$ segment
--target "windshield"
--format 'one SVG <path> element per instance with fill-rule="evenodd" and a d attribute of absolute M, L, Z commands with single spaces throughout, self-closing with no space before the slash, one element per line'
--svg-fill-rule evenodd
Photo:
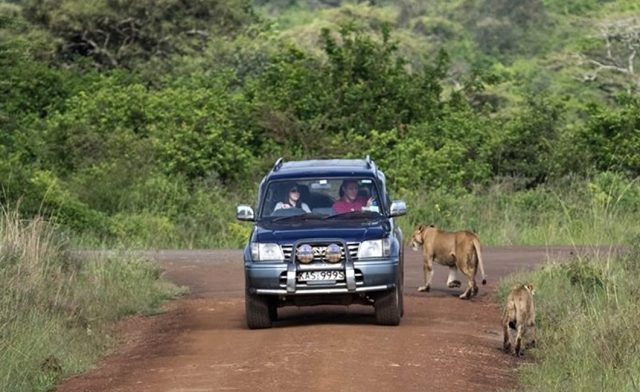
<path fill-rule="evenodd" d="M 268 185 L 262 206 L 260 218 L 275 221 L 303 220 L 338 219 L 342 215 L 356 219 L 369 219 L 379 217 L 382 212 L 379 197 L 379 193 L 374 181 L 370 178 L 350 177 L 352 178 L 305 179 L 272 182 Z"/>

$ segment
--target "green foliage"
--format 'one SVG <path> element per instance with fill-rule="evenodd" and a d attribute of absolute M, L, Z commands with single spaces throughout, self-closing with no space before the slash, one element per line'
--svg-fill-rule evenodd
<path fill-rule="evenodd" d="M 205 0 L 186 2 L 174 0 L 116 1 L 100 1 L 62 0 L 58 1 L 28 0 L 25 6 L 25 15 L 31 22 L 44 28 L 63 41 L 60 50 L 60 56 L 67 61 L 72 61 L 74 56 L 91 56 L 99 66 L 106 67 L 128 66 L 153 57 L 166 57 L 175 53 L 182 54 L 202 47 L 210 35 L 225 34 L 236 31 L 246 23 L 252 21 L 253 15 L 249 3 L 245 0 L 224 1 L 214 0 Z"/>
<path fill-rule="evenodd" d="M 63 186 L 58 178 L 50 172 L 46 171 L 35 171 L 31 180 L 31 189 L 37 195 L 41 197 L 40 202 L 40 210 L 44 213 L 48 214 L 70 229 L 79 232 L 89 232 L 99 236 L 106 234 L 107 230 L 106 225 L 106 216 L 80 201 Z M 37 200 L 30 199 L 32 202 Z"/>
<path fill-rule="evenodd" d="M 503 132 L 496 132 L 497 136 L 494 147 L 494 153 L 492 158 L 493 174 L 500 176 L 523 177 L 528 179 L 530 185 L 536 185 L 545 181 L 552 174 L 566 174 L 562 169 L 554 166 L 559 161 L 553 157 L 560 133 L 559 126 L 561 120 L 562 106 L 543 98 L 529 99 L 522 113 L 504 124 Z"/>
<path fill-rule="evenodd" d="M 594 386 L 599 390 L 635 390 L 639 384 L 638 372 L 640 365 L 637 354 L 637 348 L 640 343 L 640 331 L 635 320 L 640 316 L 636 300 L 637 286 L 633 279 L 629 279 L 637 269 L 638 248 L 632 248 L 628 251 L 620 253 L 599 253 L 598 249 L 587 249 L 596 255 L 588 258 L 580 257 L 570 261 L 548 264 L 532 272 L 512 277 L 500 283 L 500 293 L 503 300 L 513 282 L 532 282 L 536 288 L 536 302 L 538 334 L 538 347 L 529 353 L 535 357 L 536 366 L 521 367 L 519 372 L 524 385 L 521 389 L 534 391 L 593 390 Z"/>
<path fill-rule="evenodd" d="M 579 146 L 585 151 L 585 159 L 594 163 L 595 169 L 605 171 L 621 171 L 633 177 L 640 175 L 640 133 L 640 99 L 636 96 L 624 96 L 619 99 L 619 104 L 615 109 L 601 105 L 596 105 L 591 108 L 588 125 L 580 132 Z"/>
<path fill-rule="evenodd" d="M 565 274 L 568 278 L 571 285 L 580 287 L 584 291 L 592 292 L 593 290 L 602 289 L 604 288 L 604 280 L 605 278 L 602 270 L 595 264 L 586 260 L 579 260 L 564 264 L 559 265 L 560 273 Z"/>
<path fill-rule="evenodd" d="M 69 110 L 53 114 L 47 122 L 47 150 L 49 162 L 66 173 L 80 170 L 129 172 L 124 181 L 133 181 L 132 173 L 147 171 L 161 162 L 160 169 L 167 173 L 181 174 L 192 179 L 207 176 L 214 176 L 223 180 L 233 179 L 246 173 L 252 162 L 252 152 L 245 147 L 251 136 L 242 130 L 237 129 L 233 120 L 237 108 L 235 95 L 224 87 L 205 89 L 169 88 L 158 91 L 150 90 L 140 84 L 123 85 L 113 79 L 105 79 L 93 86 L 93 92 L 81 91 L 67 102 Z"/>
<path fill-rule="evenodd" d="M 409 189 L 392 196 L 405 199 L 409 206 L 408 215 L 399 222 L 405 233 L 412 232 L 416 224 L 433 224 L 448 230 L 470 229 L 479 233 L 484 244 L 585 244 L 630 243 L 640 233 L 636 222 L 640 217 L 637 203 L 640 187 L 639 183 L 611 174 L 601 174 L 588 180 L 573 178 L 555 182 L 528 189 L 522 189 L 524 185 L 522 179 L 503 179 L 486 187 L 479 187 L 471 192 L 453 188 L 419 188 Z"/>
<path fill-rule="evenodd" d="M 107 257 L 79 258 L 71 252 L 66 237 L 41 218 L 21 220 L 15 210 L 1 210 L 0 215 L 0 285 L 4 288 L 0 292 L 0 391 L 50 391 L 60 379 L 90 369 L 112 343 L 109 324 L 125 315 L 157 312 L 163 302 L 179 293 L 176 287 L 160 280 L 158 266 L 131 255 L 117 254 Z"/>
<path fill-rule="evenodd" d="M 396 126 L 435 117 L 439 107 L 440 83 L 446 64 L 446 59 L 441 56 L 433 67 L 427 67 L 422 73 L 411 73 L 406 70 L 403 59 L 395 55 L 397 48 L 390 38 L 388 29 L 382 28 L 380 43 L 348 26 L 341 31 L 339 40 L 332 36 L 328 30 L 323 30 L 322 35 L 327 62 L 321 62 L 296 49 L 292 49 L 275 58 L 264 74 L 257 79 L 251 90 L 251 97 L 258 111 L 260 125 L 265 129 L 265 135 L 283 143 L 288 151 L 294 149 L 293 155 L 309 156 L 346 153 L 345 147 L 335 143 L 327 150 L 331 137 L 348 135 L 365 136 L 373 129 L 390 130 Z"/>
<path fill-rule="evenodd" d="M 323 30 L 324 48 L 329 60 L 329 67 L 326 81 L 333 92 L 332 97 L 333 106 L 329 108 L 328 115 L 343 129 L 352 130 L 359 134 L 365 134 L 372 129 L 387 130 L 401 124 L 409 124 L 434 117 L 438 110 L 441 90 L 440 80 L 444 75 L 447 65 L 446 56 L 442 55 L 435 59 L 433 67 L 426 67 L 422 73 L 410 73 L 406 71 L 404 59 L 393 55 L 397 50 L 397 44 L 391 40 L 389 26 L 383 26 L 381 30 L 382 38 L 381 43 L 377 43 L 368 37 L 346 28 L 341 31 L 341 45 L 331 36 L 328 30 Z"/>
<path fill-rule="evenodd" d="M 555 2 L 508 3 L 501 0 L 420 3 L 414 0 L 368 4 L 356 1 L 266 4 L 281 20 L 256 19 L 244 1 L 225 3 L 209 0 L 186 5 L 172 0 L 137 3 L 60 1 L 48 2 L 33 0 L 21 5 L 2 3 L 0 10 L 0 87 L 4 100 L 0 106 L 0 202 L 19 205 L 27 217 L 39 212 L 56 218 L 70 232 L 83 234 L 81 242 L 91 245 L 125 243 L 134 246 L 237 246 L 247 235 L 245 226 L 228 224 L 233 218 L 232 204 L 254 197 L 257 182 L 276 157 L 297 158 L 363 157 L 369 153 L 384 171 L 394 192 L 408 199 L 417 213 L 410 220 L 425 218 L 444 225 L 483 227 L 488 220 L 492 243 L 529 243 L 594 238 L 588 231 L 593 224 L 618 232 L 610 222 L 636 213 L 637 139 L 637 100 L 631 96 L 618 101 L 596 101 L 612 95 L 575 81 L 580 65 L 565 66 L 572 50 L 587 54 L 601 49 L 584 20 L 563 18 Z M 633 7 L 626 3 L 600 3 L 571 1 L 570 8 L 583 6 L 585 18 L 607 10 L 630 11 Z M 491 39 L 478 39 L 485 21 L 508 28 Z M 563 197 L 562 186 L 576 186 L 575 192 Z M 479 215 L 483 202 L 493 206 Z M 573 30 L 582 38 L 569 38 Z"/>
<path fill-rule="evenodd" d="M 577 15 L 581 14 L 598 9 L 602 1 L 598 0 L 545 0 L 544 3 L 545 8 L 556 13 L 567 15 Z"/>
<path fill-rule="evenodd" d="M 0 135 L 0 143 L 12 145 L 23 143 L 30 138 L 26 130 L 35 120 L 45 117 L 55 110 L 61 107 L 64 101 L 74 90 L 78 83 L 82 83 L 84 75 L 79 76 L 68 70 L 52 67 L 52 54 L 55 49 L 55 42 L 47 32 L 31 27 L 20 15 L 20 9 L 5 3 L 0 3 L 0 73 L 3 77 L 0 81 L 0 94 L 2 101 L 0 108 L 0 127 L 3 131 Z"/>
<path fill-rule="evenodd" d="M 458 108 L 454 103 L 444 106 L 440 115 L 437 119 L 407 127 L 396 128 L 388 132 L 375 131 L 368 137 L 354 138 L 357 143 L 367 147 L 369 152 L 385 170 L 392 187 L 400 191 L 424 187 L 457 190 L 471 189 L 474 184 L 482 184 L 490 179 L 490 172 L 487 159 L 491 152 L 486 148 L 488 135 L 487 130 L 488 124 L 474 114 L 470 108 Z"/>
<path fill-rule="evenodd" d="M 504 58 L 507 54 L 531 52 L 537 45 L 540 40 L 539 33 L 546 27 L 547 17 L 542 0 L 528 1 L 494 0 L 484 0 L 482 1 L 464 1 L 461 7 L 467 19 L 466 24 L 473 30 L 478 48 L 485 53 Z"/>
<path fill-rule="evenodd" d="M 147 119 L 147 125 L 152 141 L 157 149 L 166 172 L 183 174 L 191 179 L 213 176 L 224 181 L 241 178 L 248 173 L 253 164 L 253 152 L 248 145 L 252 140 L 252 134 L 239 127 L 234 118 L 240 117 L 239 109 L 243 104 L 241 96 L 237 96 L 222 85 L 219 89 L 192 89 L 184 88 L 166 89 L 159 93 L 151 96 L 148 109 L 151 114 Z"/>

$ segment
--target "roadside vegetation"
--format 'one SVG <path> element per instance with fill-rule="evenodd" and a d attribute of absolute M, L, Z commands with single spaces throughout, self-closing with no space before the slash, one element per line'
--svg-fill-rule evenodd
<path fill-rule="evenodd" d="M 161 279 L 158 267 L 149 262 L 127 253 L 118 253 L 108 256 L 81 257 L 71 252 L 68 239 L 42 218 L 22 220 L 15 211 L 0 210 L 0 331 L 0 391 L 49 391 L 61 378 L 87 370 L 111 347 L 113 322 L 127 315 L 159 312 L 161 303 L 178 294 L 177 288 Z"/>
<path fill-rule="evenodd" d="M 640 183 L 636 180 L 629 180 L 618 173 L 604 172 L 588 179 L 567 178 L 560 181 L 550 182 L 531 189 L 518 189 L 517 180 L 507 179 L 472 193 L 438 190 L 408 192 L 406 199 L 414 211 L 399 221 L 406 237 L 411 234 L 416 224 L 435 224 L 449 230 L 470 229 L 478 233 L 485 245 L 581 245 L 628 244 L 630 239 L 640 234 L 640 227 L 637 223 L 640 218 Z"/>
<path fill-rule="evenodd" d="M 503 303 L 513 283 L 532 282 L 536 289 L 535 300 L 538 331 L 537 347 L 524 354 L 533 357 L 533 361 L 522 365 L 519 370 L 521 381 L 525 387 L 517 390 L 544 391 L 574 391 L 598 390 L 635 391 L 640 388 L 640 328 L 637 321 L 640 316 L 640 308 L 637 299 L 640 292 L 634 278 L 639 272 L 640 240 L 636 237 L 630 240 L 631 247 L 621 251 L 594 247 L 592 256 L 576 257 L 568 262 L 550 263 L 532 272 L 520 274 L 500 282 L 499 296 Z"/>

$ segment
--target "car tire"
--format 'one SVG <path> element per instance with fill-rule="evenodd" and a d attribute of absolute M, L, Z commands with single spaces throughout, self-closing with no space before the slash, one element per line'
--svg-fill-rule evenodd
<path fill-rule="evenodd" d="M 272 324 L 270 304 L 269 298 L 262 296 L 245 293 L 245 306 L 247 326 L 251 329 L 258 329 L 271 328 Z"/>
<path fill-rule="evenodd" d="M 401 318 L 401 299 L 402 294 L 400 286 L 396 285 L 397 286 L 383 294 L 375 300 L 374 304 L 376 321 L 379 325 L 399 325 Z"/>

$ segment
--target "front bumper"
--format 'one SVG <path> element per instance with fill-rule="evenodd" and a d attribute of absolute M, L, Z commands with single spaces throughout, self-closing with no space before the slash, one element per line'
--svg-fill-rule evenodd
<path fill-rule="evenodd" d="M 245 272 L 246 286 L 249 293 L 265 295 L 281 295 L 342 294 L 383 291 L 393 288 L 398 280 L 400 264 L 399 258 L 378 259 L 363 261 L 354 261 L 348 260 L 336 265 L 321 264 L 301 265 L 293 262 L 283 263 L 272 263 L 245 261 Z M 345 279 L 340 281 L 332 281 L 312 283 L 301 282 L 297 280 L 298 272 L 306 270 L 323 270 L 343 270 Z"/>

